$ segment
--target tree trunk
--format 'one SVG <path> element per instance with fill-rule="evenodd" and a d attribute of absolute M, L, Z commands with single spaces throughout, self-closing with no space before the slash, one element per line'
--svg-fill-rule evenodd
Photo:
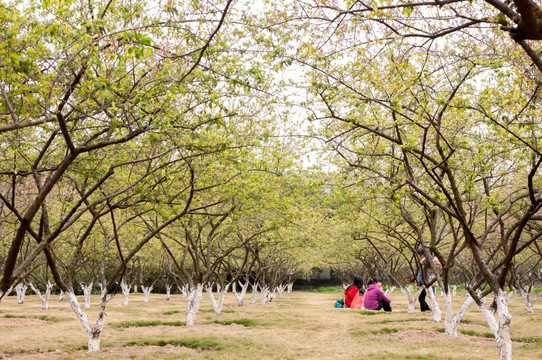
<path fill-rule="evenodd" d="M 36 288 L 31 282 L 27 283 L 34 292 L 40 298 L 42 305 L 42 310 L 48 310 L 48 302 L 51 292 L 51 290 L 53 286 L 50 281 L 48 281 L 46 287 L 46 289 L 45 296 L 43 296 L 38 288 Z"/>
<path fill-rule="evenodd" d="M 47 310 L 48 308 L 48 302 L 54 285 L 49 281 L 48 280 L 46 287 L 45 299 L 44 303 L 42 300 L 42 309 Z"/>
<path fill-rule="evenodd" d="M 258 289 L 257 291 L 258 284 L 256 283 L 252 285 L 252 292 L 250 304 L 255 304 L 256 302 L 256 296 L 258 293 Z"/>
<path fill-rule="evenodd" d="M 413 287 L 411 283 L 407 288 L 405 288 L 401 286 L 400 289 L 403 294 L 404 294 L 408 301 L 407 310 L 407 314 L 413 314 L 415 310 L 415 305 L 421 292 L 423 288 L 419 287 L 417 288 L 417 292 L 413 294 Z"/>
<path fill-rule="evenodd" d="M 239 281 L 238 282 L 241 287 L 241 291 L 240 295 L 237 291 L 237 287 L 236 289 L 237 282 L 232 283 L 232 292 L 234 295 L 237 301 L 238 306 L 243 306 L 244 302 L 244 298 L 249 285 L 249 283 L 247 280 L 244 284 Z"/>
<path fill-rule="evenodd" d="M 286 291 L 288 285 L 286 284 L 281 284 L 283 285 L 279 285 L 277 288 L 278 294 L 279 292 L 279 297 L 281 297 L 284 292 L 285 291 Z"/>
<path fill-rule="evenodd" d="M 220 314 L 222 309 L 225 297 L 230 285 L 231 284 L 228 284 L 222 289 L 218 295 L 219 297 L 218 303 L 215 299 L 212 289 L 212 287 L 206 287 L 206 291 L 208 294 L 212 303 L 214 311 L 216 314 Z"/>
<path fill-rule="evenodd" d="M 19 304 L 23 304 L 27 288 L 27 285 L 22 283 L 20 283 L 14 288 L 16 289 L 17 299 L 17 303 Z"/>
<path fill-rule="evenodd" d="M 89 353 L 93 352 L 100 351 L 100 339 L 101 331 L 97 331 L 95 332 L 90 333 L 92 334 L 88 334 L 88 344 L 87 348 Z"/>
<path fill-rule="evenodd" d="M 73 310 L 76 314 L 87 335 L 88 341 L 88 352 L 95 352 L 100 350 L 100 338 L 105 322 L 105 317 L 106 315 L 105 310 L 108 299 L 107 298 L 107 289 L 102 289 L 100 299 L 100 305 L 97 320 L 95 326 L 91 326 L 90 322 L 87 315 L 81 307 L 74 293 L 70 292 L 66 293 L 66 297 L 67 297 Z"/>
<path fill-rule="evenodd" d="M 391 293 L 392 294 L 396 287 L 395 286 L 392 286 L 388 287 L 385 293 L 386 296 L 389 297 L 390 297 Z"/>
<path fill-rule="evenodd" d="M 457 329 L 458 325 L 461 321 L 470 306 L 474 301 L 468 292 L 467 292 L 465 301 L 462 306 L 460 310 L 456 316 L 453 316 L 452 307 L 451 295 L 449 293 L 445 298 L 445 330 L 446 334 L 454 336 L 458 336 Z"/>
<path fill-rule="evenodd" d="M 510 337 L 511 316 L 508 311 L 507 304 L 507 297 L 504 291 L 500 289 L 495 296 L 495 300 L 497 311 L 497 319 L 495 319 L 495 312 L 492 308 L 487 309 L 485 305 L 485 299 L 483 299 L 480 307 L 485 317 L 487 322 L 495 337 L 498 355 L 500 360 L 512 360 L 512 343 Z"/>
<path fill-rule="evenodd" d="M 92 281 L 90 284 L 86 286 L 82 283 L 80 283 L 80 285 L 83 291 L 84 295 L 85 303 L 84 307 L 85 309 L 89 309 L 90 307 L 90 299 L 93 283 Z"/>
<path fill-rule="evenodd" d="M 10 286 L 6 292 L 2 292 L 0 289 L 0 302 L 4 299 L 2 298 L 9 296 L 11 292 L 12 292 L 14 288 L 13 286 L 14 285 Z"/>
<path fill-rule="evenodd" d="M 187 322 L 187 326 L 190 326 L 196 324 L 197 313 L 199 310 L 202 298 L 203 284 L 198 283 L 195 288 L 189 288 L 188 299 L 188 307 Z"/>
<path fill-rule="evenodd" d="M 261 304 L 266 304 L 271 298 L 272 293 L 270 289 L 266 286 L 262 287 L 260 287 L 261 289 L 260 296 Z"/>
<path fill-rule="evenodd" d="M 147 287 L 143 285 L 141 285 L 142 290 L 144 294 L 144 302 L 147 303 L 149 299 L 150 294 L 153 288 L 153 286 L 151 285 Z"/>
<path fill-rule="evenodd" d="M 534 297 L 531 301 L 531 293 L 529 290 L 525 291 L 525 290 L 520 288 L 520 293 L 524 300 L 526 307 L 528 313 L 532 314 L 533 312 L 533 304 L 541 297 L 542 293 L 542 292 L 536 295 L 533 292 L 532 295 L 535 295 Z"/>
<path fill-rule="evenodd" d="M 453 291 L 452 296 L 453 296 L 455 297 L 457 293 L 457 285 L 453 285 Z"/>
<path fill-rule="evenodd" d="M 170 300 L 171 292 L 172 285 L 166 285 L 166 300 L 168 301 Z"/>
<path fill-rule="evenodd" d="M 287 288 L 287 292 L 290 293 L 292 292 L 293 286 L 294 283 L 292 282 L 288 284 Z"/>
<path fill-rule="evenodd" d="M 131 287 L 130 285 L 125 283 L 126 282 L 121 282 L 121 290 L 124 297 L 123 305 L 126 306 L 128 305 L 129 296 Z"/>
<path fill-rule="evenodd" d="M 65 296 L 65 294 L 63 290 L 60 290 L 59 299 L 59 301 L 63 301 Z"/>
<path fill-rule="evenodd" d="M 430 305 L 433 316 L 433 320 L 436 324 L 440 322 L 442 318 L 442 314 L 438 304 L 437 298 L 433 292 L 433 289 L 434 288 L 430 287 L 425 289 L 430 301 Z"/>
<path fill-rule="evenodd" d="M 177 287 L 181 293 L 184 298 L 188 298 L 189 292 L 189 288 L 187 284 L 181 287 L 177 285 Z"/>
<path fill-rule="evenodd" d="M 443 293 L 442 296 L 444 300 L 445 312 L 445 330 L 446 334 L 454 336 L 457 336 L 457 322 L 454 321 L 453 311 L 452 306 L 452 301 L 450 292 L 446 293 Z"/>

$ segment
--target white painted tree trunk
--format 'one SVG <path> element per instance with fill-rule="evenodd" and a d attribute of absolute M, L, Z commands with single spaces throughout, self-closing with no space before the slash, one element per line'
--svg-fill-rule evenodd
<path fill-rule="evenodd" d="M 187 295 L 188 301 L 188 305 L 187 324 L 185 325 L 190 326 L 196 324 L 197 313 L 199 310 L 202 298 L 203 284 L 199 283 L 193 288 L 189 288 L 188 297 Z"/>
<path fill-rule="evenodd" d="M 486 308 L 485 303 L 485 299 L 483 299 L 480 307 L 485 317 L 487 322 L 495 337 L 498 355 L 500 360 L 512 360 L 512 344 L 510 336 L 511 315 L 508 310 L 507 303 L 507 296 L 503 290 L 499 290 L 495 297 L 495 301 L 497 309 L 497 318 L 496 320 L 494 310 Z"/>
<path fill-rule="evenodd" d="M 286 289 L 287 287 L 287 284 L 282 284 L 277 287 L 277 291 L 279 295 L 280 298 Z"/>
<path fill-rule="evenodd" d="M 62 301 L 64 300 L 65 294 L 63 290 L 60 290 L 59 299 L 58 301 Z"/>
<path fill-rule="evenodd" d="M 103 284 L 101 283 L 99 284 L 101 291 L 102 294 L 104 291 L 104 289 L 107 294 L 107 289 L 106 285 L 108 284 Z"/>
<path fill-rule="evenodd" d="M 9 296 L 12 291 L 13 291 L 14 287 L 12 286 L 11 285 L 5 293 L 1 291 L 0 292 L 0 302 L 4 299 L 2 298 Z"/>
<path fill-rule="evenodd" d="M 252 285 L 252 292 L 250 304 L 255 304 L 256 302 L 256 296 L 258 295 L 258 291 L 257 289 L 259 285 L 256 283 Z"/>
<path fill-rule="evenodd" d="M 129 301 L 129 298 L 131 287 L 130 285 L 124 282 L 121 282 L 121 290 L 124 297 L 123 304 L 125 306 L 127 306 Z"/>
<path fill-rule="evenodd" d="M 107 289 L 102 289 L 100 299 L 100 305 L 97 320 L 95 326 L 91 326 L 90 322 L 87 315 L 81 307 L 74 293 L 70 292 L 66 293 L 66 296 L 72 308 L 86 332 L 88 340 L 88 352 L 95 352 L 100 350 L 100 336 L 104 326 L 106 313 L 105 310 L 108 299 L 107 298 Z"/>
<path fill-rule="evenodd" d="M 451 295 L 449 294 L 444 297 L 445 303 L 445 330 L 446 334 L 454 336 L 458 336 L 457 329 L 458 325 L 461 321 L 470 306 L 474 301 L 468 292 L 467 292 L 465 301 L 457 315 L 453 316 Z"/>
<path fill-rule="evenodd" d="M 453 296 L 455 297 L 457 293 L 457 285 L 453 285 L 452 289 L 453 288 L 452 296 Z"/>
<path fill-rule="evenodd" d="M 84 307 L 85 309 L 89 309 L 90 307 L 90 299 L 93 283 L 92 281 L 90 284 L 85 286 L 83 283 L 80 283 L 80 285 L 83 291 L 84 295 L 85 303 Z"/>
<path fill-rule="evenodd" d="M 36 294 L 40 299 L 42 304 L 42 310 L 48 310 L 48 303 L 51 292 L 53 285 L 49 280 L 46 285 L 46 290 L 45 295 L 42 295 L 39 289 L 37 289 L 30 281 L 28 285 L 30 286 L 30 287 Z"/>
<path fill-rule="evenodd" d="M 150 294 L 153 288 L 153 286 L 151 285 L 147 287 L 148 286 L 141 285 L 142 290 L 144 294 L 144 302 L 147 303 L 149 299 Z"/>
<path fill-rule="evenodd" d="M 16 289 L 17 299 L 17 303 L 19 304 L 23 304 L 26 292 L 26 291 L 28 287 L 26 284 L 20 283 L 14 288 Z"/>
<path fill-rule="evenodd" d="M 272 294 L 271 290 L 266 286 L 262 287 L 260 287 L 261 291 L 259 295 L 260 295 L 261 304 L 266 304 L 270 299 L 270 297 Z"/>
<path fill-rule="evenodd" d="M 181 293 L 184 298 L 188 298 L 189 294 L 189 288 L 188 284 L 186 284 L 181 287 L 180 288 L 177 284 L 177 287 Z"/>
<path fill-rule="evenodd" d="M 392 286 L 388 287 L 385 293 L 386 296 L 389 297 L 390 297 L 391 293 L 392 294 L 396 287 L 395 286 Z"/>
<path fill-rule="evenodd" d="M 292 292 L 294 283 L 292 282 L 290 283 L 288 283 L 287 288 L 287 292 L 290 293 Z"/>
<path fill-rule="evenodd" d="M 232 292 L 234 295 L 237 301 L 238 306 L 243 306 L 244 302 L 244 298 L 249 285 L 249 283 L 247 280 L 244 284 L 240 281 L 232 283 Z M 240 295 L 237 291 L 237 284 L 238 282 L 241 287 L 241 292 Z"/>
<path fill-rule="evenodd" d="M 526 306 L 527 312 L 531 314 L 533 313 L 533 308 L 532 304 L 530 300 L 530 292 L 523 289 L 520 289 L 520 293 L 524 300 L 524 302 Z"/>
<path fill-rule="evenodd" d="M 411 283 L 409 286 L 405 288 L 401 286 L 400 289 L 407 299 L 408 300 L 407 311 L 408 314 L 413 314 L 415 310 L 415 305 L 418 298 L 423 288 L 419 287 L 417 288 L 417 292 L 413 294 L 413 287 Z"/>
<path fill-rule="evenodd" d="M 134 293 L 137 293 L 138 291 L 138 286 L 136 285 L 134 285 L 133 290 Z"/>
<path fill-rule="evenodd" d="M 224 300 L 227 292 L 229 288 L 230 284 L 227 284 L 220 292 L 218 295 L 218 303 L 215 299 L 212 289 L 213 288 L 209 286 L 205 288 L 205 289 L 209 296 L 215 313 L 220 315 Z"/>
<path fill-rule="evenodd" d="M 442 318 L 442 314 L 440 309 L 438 303 L 437 299 L 431 287 L 427 288 L 426 287 L 426 291 L 428 298 L 429 296 L 431 310 L 433 315 L 433 320 L 436 324 L 440 322 Z"/>
<path fill-rule="evenodd" d="M 166 285 L 166 300 L 169 301 L 171 296 L 171 291 L 172 285 Z"/>
<path fill-rule="evenodd" d="M 541 292 L 536 295 L 535 295 L 533 291 L 532 295 L 534 295 L 534 297 L 531 301 L 531 293 L 529 290 L 525 291 L 525 290 L 520 288 L 520 293 L 524 300 L 524 302 L 526 306 L 527 312 L 531 314 L 533 313 L 533 304 L 542 296 L 542 292 Z"/>

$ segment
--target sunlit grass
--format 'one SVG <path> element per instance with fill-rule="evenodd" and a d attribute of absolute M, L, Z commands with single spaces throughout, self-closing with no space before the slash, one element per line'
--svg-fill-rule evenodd
<path fill-rule="evenodd" d="M 317 359 L 358 358 L 360 353 L 353 349 L 362 349 L 363 359 L 424 359 L 485 360 L 497 357 L 495 343 L 483 316 L 476 306 L 472 306 L 458 327 L 459 336 L 455 338 L 444 334 L 444 323 L 433 323 L 431 313 L 420 313 L 418 307 L 413 314 L 406 314 L 406 299 L 398 290 L 392 296 L 393 313 L 332 308 L 339 292 L 327 291 L 303 291 L 284 295 L 267 304 L 250 304 L 249 296 L 240 308 L 232 294 L 227 295 L 222 314 L 215 314 L 208 299 L 204 298 L 196 325 L 186 328 L 187 300 L 179 294 L 167 302 L 162 294 L 152 294 L 148 303 L 143 303 L 143 294 L 132 294 L 128 306 L 122 305 L 123 297 L 118 295 L 108 305 L 106 323 L 101 339 L 103 352 L 90 355 L 86 353 L 86 335 L 67 302 L 50 301 L 50 310 L 41 310 L 41 303 L 36 296 L 27 296 L 23 305 L 16 305 L 16 297 L 8 297 L 1 302 L 0 327 L 2 334 L 0 338 L 0 349 L 8 358 L 69 360 L 80 359 L 236 359 Z M 521 298 L 513 297 L 510 302 L 512 317 L 511 337 L 515 343 L 513 354 L 515 360 L 542 358 L 542 303 L 535 303 L 535 312 L 527 315 Z M 97 296 L 93 295 L 90 309 L 85 310 L 91 322 L 95 321 L 98 308 Z M 456 312 L 465 296 L 459 295 L 453 299 Z"/>

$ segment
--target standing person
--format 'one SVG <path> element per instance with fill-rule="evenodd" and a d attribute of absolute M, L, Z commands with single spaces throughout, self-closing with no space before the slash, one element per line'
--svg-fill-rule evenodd
<path fill-rule="evenodd" d="M 345 298 L 344 303 L 345 301 L 345 307 L 346 307 L 350 308 L 351 306 L 352 301 L 356 295 L 357 296 L 358 296 L 359 290 L 362 288 L 363 284 L 363 279 L 359 276 L 355 275 L 353 283 L 349 287 L 345 289 Z"/>
<path fill-rule="evenodd" d="M 423 280 L 422 267 L 424 266 L 425 262 L 425 256 L 424 252 L 422 248 L 418 248 L 417 251 L 418 256 L 420 264 L 420 268 L 416 278 L 418 287 L 423 287 L 423 288 L 419 296 L 419 300 L 420 306 L 422 312 L 430 310 L 430 308 L 425 299 L 427 294 L 426 291 Z"/>
<path fill-rule="evenodd" d="M 365 292 L 364 307 L 368 310 L 379 310 L 383 309 L 386 311 L 392 311 L 390 303 L 391 303 L 391 299 L 386 296 L 381 289 L 382 285 L 382 281 L 380 277 L 374 277 L 370 282 L 367 289 L 366 294 Z"/>

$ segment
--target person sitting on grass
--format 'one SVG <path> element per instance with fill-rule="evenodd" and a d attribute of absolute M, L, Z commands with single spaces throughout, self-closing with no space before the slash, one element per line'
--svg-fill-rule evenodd
<path fill-rule="evenodd" d="M 345 297 L 344 301 L 345 303 L 345 307 L 350 308 L 351 306 L 352 301 L 356 295 L 357 297 L 360 289 L 362 288 L 363 284 L 363 279 L 359 276 L 356 275 L 354 278 L 353 284 L 346 288 L 344 294 L 345 292 Z"/>
<path fill-rule="evenodd" d="M 380 277 L 374 277 L 369 283 L 366 293 L 365 292 L 364 305 L 365 309 L 370 310 L 379 310 L 383 309 L 386 311 L 392 311 L 390 303 L 391 303 L 391 299 L 386 296 L 381 289 L 382 281 Z"/>

